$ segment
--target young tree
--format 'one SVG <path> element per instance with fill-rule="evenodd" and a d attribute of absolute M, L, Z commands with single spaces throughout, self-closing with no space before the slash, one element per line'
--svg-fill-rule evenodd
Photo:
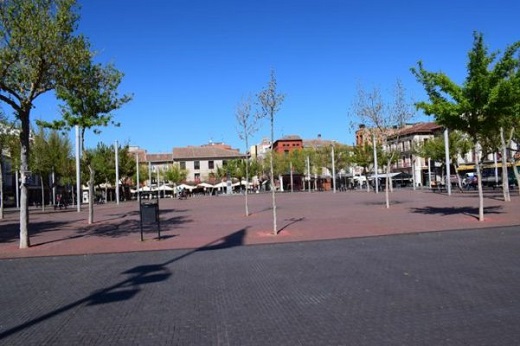
<path fill-rule="evenodd" d="M 105 198 L 109 197 L 108 196 L 108 184 L 115 181 L 116 172 L 115 171 L 115 154 L 112 147 L 100 142 L 94 149 L 87 150 L 87 157 L 86 161 L 90 162 L 90 168 L 95 172 L 95 176 L 93 182 L 93 186 L 98 186 L 103 183 L 105 187 Z"/>
<path fill-rule="evenodd" d="M 513 173 L 516 180 L 516 185 L 518 189 L 520 195 L 520 126 L 517 127 L 515 127 L 514 131 L 511 131 L 510 142 L 509 140 L 510 146 L 508 149 L 514 154 L 511 156 L 510 163 L 512 167 Z M 509 177 L 507 177 L 508 181 L 503 178 L 503 182 L 509 181 Z M 513 142 L 517 144 L 513 149 Z"/>
<path fill-rule="evenodd" d="M 5 116 L 0 108 L 0 220 L 4 218 L 4 203 L 5 199 L 4 190 L 4 179 L 3 181 L 5 161 L 4 152 L 8 152 L 11 151 L 11 147 L 15 137 L 13 130 L 14 126 Z"/>
<path fill-rule="evenodd" d="M 131 100 L 131 95 L 119 96 L 118 89 L 124 75 L 112 65 L 103 66 L 99 64 L 94 64 L 89 60 L 77 67 L 67 71 L 69 83 L 57 87 L 57 94 L 60 100 L 65 102 L 62 106 L 63 119 L 45 124 L 54 128 L 67 129 L 77 126 L 81 129 L 82 149 L 85 154 L 84 140 L 86 130 L 93 129 L 94 134 L 99 133 L 99 128 L 111 125 L 118 126 L 119 124 L 114 122 L 112 113 Z M 90 161 L 91 155 L 83 155 L 82 159 L 89 172 L 88 186 L 89 190 L 89 209 L 88 224 L 94 223 L 94 196 L 95 170 Z"/>
<path fill-rule="evenodd" d="M 271 152 L 274 141 L 274 119 L 275 115 L 280 109 L 281 105 L 285 99 L 285 95 L 277 92 L 277 82 L 274 70 L 272 70 L 270 80 L 266 88 L 261 91 L 258 95 L 258 99 L 261 109 L 260 117 L 269 117 L 271 134 L 270 136 L 271 144 Z M 274 235 L 278 235 L 276 209 L 276 203 L 274 179 L 274 173 L 273 156 L 271 155 L 269 160 L 270 164 L 270 180 L 272 199 L 273 221 L 273 231 Z"/>
<path fill-rule="evenodd" d="M 77 28 L 78 16 L 75 11 L 76 0 L 11 0 L 3 1 L 0 7 L 0 101 L 6 103 L 14 110 L 16 119 L 20 121 L 21 128 L 20 135 L 20 165 L 21 181 L 20 230 L 20 248 L 26 248 L 30 246 L 28 227 L 29 222 L 28 197 L 26 178 L 30 169 L 29 160 L 30 113 L 36 99 L 41 95 L 54 89 L 66 79 L 68 75 L 67 71 L 75 66 L 85 58 L 90 58 L 90 54 L 84 37 L 74 35 Z"/>
<path fill-rule="evenodd" d="M 246 155 L 249 151 L 249 137 L 253 135 L 258 129 L 257 124 L 258 117 L 252 115 L 251 110 L 251 99 L 247 98 L 239 103 L 236 110 L 236 118 L 238 125 L 238 134 L 240 139 L 244 141 L 246 150 Z M 249 216 L 248 200 L 249 180 L 249 170 L 250 166 L 249 157 L 246 157 L 245 162 L 245 171 L 246 185 L 244 197 L 245 197 L 245 212 L 246 216 Z"/>
<path fill-rule="evenodd" d="M 167 169 L 164 173 L 164 178 L 170 182 L 171 183 L 175 184 L 179 184 L 187 179 L 188 172 L 189 171 L 180 169 L 178 165 L 173 165 Z"/>
<path fill-rule="evenodd" d="M 367 191 L 370 191 L 370 187 L 368 183 L 369 179 L 368 175 L 370 170 L 374 163 L 374 157 L 373 152 L 374 152 L 372 143 L 365 143 L 362 145 L 358 145 L 354 147 L 353 151 L 352 160 L 355 164 L 363 169 L 363 175 L 365 179 Z M 381 151 L 380 148 L 376 148 L 378 155 Z"/>
<path fill-rule="evenodd" d="M 366 125 L 369 132 L 376 146 L 379 141 L 385 149 L 381 154 L 384 160 L 386 171 L 385 198 L 387 208 L 390 208 L 389 193 L 389 188 L 391 184 L 390 175 L 391 166 L 398 156 L 397 150 L 392 150 L 388 145 L 388 140 L 391 135 L 394 140 L 398 141 L 399 135 L 398 129 L 402 127 L 414 116 L 406 99 L 405 90 L 401 82 L 397 80 L 394 91 L 393 104 L 389 104 L 384 101 L 379 89 L 375 88 L 370 92 L 365 91 L 361 85 L 358 85 L 358 94 L 353 106 L 353 111 L 364 125 Z"/>
<path fill-rule="evenodd" d="M 437 136 L 420 144 L 414 144 L 412 151 L 414 155 L 432 160 L 435 162 L 439 162 L 445 167 L 445 142 L 443 136 Z M 459 166 L 458 161 L 458 157 L 467 154 L 471 148 L 471 143 L 458 131 L 450 131 L 449 134 L 448 140 L 450 163 L 458 173 Z M 461 192 L 463 191 L 461 178 L 459 174 L 457 174 L 458 186 Z"/>
<path fill-rule="evenodd" d="M 49 137 L 48 132 L 44 128 L 40 126 L 34 136 L 32 143 L 32 149 L 33 155 L 31 155 L 30 166 L 32 170 L 32 174 L 40 177 L 41 185 L 40 183 L 41 191 L 41 203 L 42 211 L 46 210 L 45 209 L 45 182 L 52 173 L 52 164 L 48 142 Z"/>
<path fill-rule="evenodd" d="M 425 70 L 421 61 L 410 70 L 424 87 L 430 101 L 416 102 L 416 107 L 423 110 L 426 114 L 435 116 L 437 122 L 451 130 L 458 130 L 467 135 L 472 143 L 475 154 L 478 158 L 482 150 L 482 143 L 486 143 L 487 139 L 495 133 L 498 126 L 501 122 L 500 114 L 511 114 L 509 100 L 502 88 L 519 63 L 512 59 L 520 44 L 516 43 L 506 48 L 506 54 L 502 56 L 492 68 L 491 64 L 497 59 L 498 53 L 489 54 L 483 40 L 483 35 L 479 33 L 474 33 L 473 49 L 468 53 L 467 77 L 462 85 L 458 85 L 442 72 L 430 72 Z M 482 186 L 482 178 L 479 159 L 475 161 L 478 179 L 479 211 L 479 220 L 484 222 L 484 204 Z"/>

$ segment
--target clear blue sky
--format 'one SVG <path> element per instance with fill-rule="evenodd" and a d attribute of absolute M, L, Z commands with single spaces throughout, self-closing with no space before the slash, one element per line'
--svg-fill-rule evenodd
<path fill-rule="evenodd" d="M 235 113 L 238 102 L 249 94 L 253 96 L 267 85 L 271 68 L 275 70 L 279 89 L 287 97 L 275 119 L 275 138 L 287 135 L 300 135 L 303 139 L 324 138 L 350 144 L 354 141 L 348 114 L 356 94 L 356 86 L 359 81 L 366 89 L 378 87 L 384 92 L 390 92 L 399 77 L 411 98 L 418 100 L 425 98 L 422 86 L 417 83 L 409 70 L 419 60 L 423 60 L 426 68 L 435 71 L 442 70 L 457 82 L 462 82 L 466 74 L 467 52 L 471 49 L 474 31 L 482 32 L 490 50 L 502 49 L 520 38 L 520 1 L 439 0 L 431 1 L 264 0 L 260 1 L 234 0 L 148 0 L 82 0 L 79 31 L 88 37 L 101 62 L 113 62 L 125 75 L 120 91 L 134 94 L 134 99 L 114 114 L 122 127 L 102 129 L 100 136 L 88 133 L 85 140 L 88 147 L 94 146 L 100 141 L 110 145 L 116 141 L 137 145 L 153 153 L 170 152 L 173 147 L 205 144 L 210 141 L 227 143 L 243 152 L 246 144 L 238 138 Z M 57 117 L 58 109 L 49 101 L 51 94 L 41 101 L 33 111 L 32 119 Z M 270 135 L 269 123 L 265 118 L 259 130 L 249 141 L 253 144 Z M 419 115 L 416 120 L 432 120 Z"/>

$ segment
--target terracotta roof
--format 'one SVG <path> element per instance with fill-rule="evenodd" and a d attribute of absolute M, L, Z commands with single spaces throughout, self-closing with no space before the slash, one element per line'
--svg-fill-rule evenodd
<path fill-rule="evenodd" d="M 296 140 L 301 140 L 300 136 L 296 135 L 288 135 L 286 136 L 285 136 L 275 141 L 275 142 L 279 141 Z"/>
<path fill-rule="evenodd" d="M 219 148 L 220 147 L 195 147 L 189 146 L 191 147 L 181 147 L 173 148 L 173 160 L 192 159 L 209 159 L 213 158 L 218 159 L 225 159 L 242 158 L 246 156 L 237 150 L 231 149 L 231 150 Z"/>
<path fill-rule="evenodd" d="M 317 139 L 313 139 L 309 140 L 303 140 L 303 147 L 306 148 L 314 148 L 314 149 L 322 147 L 328 147 L 334 144 L 335 142 L 331 140 Z"/>
<path fill-rule="evenodd" d="M 395 136 L 404 136 L 412 134 L 431 134 L 436 131 L 442 129 L 442 126 L 434 122 L 429 122 L 425 123 L 418 123 L 398 130 L 392 137 Z"/>
<path fill-rule="evenodd" d="M 170 161 L 170 163 L 173 159 L 173 158 L 171 153 L 162 153 L 158 154 L 146 154 L 146 161 L 151 162 L 165 162 Z"/>

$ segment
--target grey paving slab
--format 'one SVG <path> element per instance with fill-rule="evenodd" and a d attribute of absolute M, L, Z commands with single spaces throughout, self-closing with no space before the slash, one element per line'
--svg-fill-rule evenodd
<path fill-rule="evenodd" d="M 469 230 L 257 245 L 250 245 L 231 237 L 224 242 L 191 250 L 168 250 L 129 253 L 7 259 L 0 261 L 0 345 L 355 345 L 516 345 L 520 339 L 520 228 L 514 226 Z"/>

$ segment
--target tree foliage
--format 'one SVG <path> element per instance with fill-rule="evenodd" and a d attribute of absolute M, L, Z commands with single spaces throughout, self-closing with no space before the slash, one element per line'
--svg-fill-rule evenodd
<path fill-rule="evenodd" d="M 517 55 L 520 48 L 520 41 L 506 47 L 504 53 L 500 58 L 498 52 L 489 53 L 481 33 L 474 32 L 473 48 L 468 52 L 467 75 L 462 85 L 458 85 L 442 72 L 431 72 L 426 70 L 421 60 L 411 70 L 418 80 L 424 87 L 429 100 L 419 102 L 415 105 L 427 114 L 435 116 L 436 121 L 450 130 L 457 130 L 467 135 L 473 144 L 473 150 L 478 154 L 496 151 L 501 127 L 518 125 L 518 113 L 520 97 L 519 70 L 520 64 Z M 479 220 L 484 221 L 484 211 L 481 172 L 479 159 L 476 164 L 478 178 L 479 204 Z"/>
<path fill-rule="evenodd" d="M 30 148 L 29 138 L 30 134 L 30 113 L 36 99 L 43 94 L 60 86 L 69 84 L 69 76 L 68 71 L 74 70 L 78 64 L 92 57 L 87 43 L 83 36 L 75 34 L 79 17 L 76 11 L 76 0 L 5 0 L 0 7 L 0 101 L 5 103 L 13 109 L 16 117 L 20 122 L 20 168 L 21 178 L 20 223 L 20 248 L 26 248 L 30 246 L 30 242 L 28 230 L 29 219 L 28 204 L 28 193 L 26 183 L 27 172 L 29 172 Z"/>
<path fill-rule="evenodd" d="M 163 172 L 164 176 L 164 178 L 170 182 L 170 183 L 179 184 L 186 180 L 189 171 L 181 169 L 178 165 L 173 165 L 168 167 L 168 169 Z"/>
<path fill-rule="evenodd" d="M 365 125 L 371 141 L 376 141 L 372 145 L 382 144 L 385 149 L 384 151 L 377 152 L 376 157 L 381 158 L 384 166 L 385 166 L 387 175 L 385 193 L 386 207 L 390 208 L 389 195 L 389 190 L 391 183 L 389 175 L 392 163 L 397 159 L 399 153 L 388 145 L 389 137 L 398 142 L 399 136 L 399 129 L 412 119 L 414 115 L 406 96 L 406 91 L 400 80 L 397 79 L 392 96 L 393 102 L 387 102 L 383 96 L 379 88 L 375 87 L 370 91 L 366 91 L 362 85 L 358 85 L 357 96 L 353 104 L 353 111 L 354 115 L 361 123 Z"/>

